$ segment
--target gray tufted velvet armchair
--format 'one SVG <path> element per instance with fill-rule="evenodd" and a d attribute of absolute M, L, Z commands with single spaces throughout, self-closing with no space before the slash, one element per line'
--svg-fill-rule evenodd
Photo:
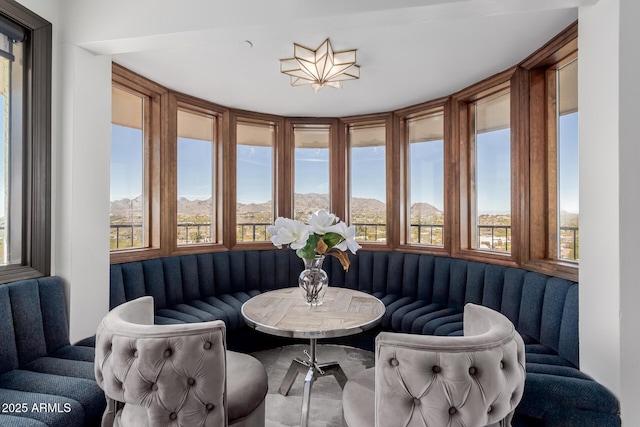
<path fill-rule="evenodd" d="M 154 325 L 153 297 L 142 297 L 116 307 L 107 314 L 98 328 L 96 337 L 95 378 L 107 397 L 107 407 L 102 420 L 102 427 L 202 426 L 217 427 L 265 427 L 265 399 L 267 391 L 267 377 L 263 365 L 252 356 L 226 351 L 225 324 L 221 321 L 173 325 Z"/>
<path fill-rule="evenodd" d="M 415 335 L 382 332 L 376 339 L 375 367 L 362 372 L 348 380 L 343 392 L 344 417 L 349 427 L 373 426 L 378 427 L 453 427 L 510 426 L 514 411 L 522 396 L 525 378 L 525 350 L 523 341 L 511 322 L 503 315 L 486 307 L 467 303 L 464 310 L 464 337 L 454 337 Z"/>

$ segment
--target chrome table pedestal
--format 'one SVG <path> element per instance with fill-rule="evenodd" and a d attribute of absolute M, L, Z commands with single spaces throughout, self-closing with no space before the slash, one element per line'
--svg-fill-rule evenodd
<path fill-rule="evenodd" d="M 301 427 L 307 427 L 309 420 L 310 395 L 313 382 L 318 378 L 329 376 L 334 376 L 342 390 L 347 382 L 347 377 L 337 361 L 319 364 L 317 363 L 316 348 L 317 339 L 313 338 L 310 341 L 310 352 L 304 351 L 308 361 L 297 358 L 293 360 L 283 380 L 279 389 L 279 393 L 284 396 L 288 394 L 298 374 L 301 373 L 305 374 L 302 405 L 301 422 Z"/>

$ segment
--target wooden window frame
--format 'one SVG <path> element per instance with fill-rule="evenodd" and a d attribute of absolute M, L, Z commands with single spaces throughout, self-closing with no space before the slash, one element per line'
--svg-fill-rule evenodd
<path fill-rule="evenodd" d="M 226 215 L 226 228 L 223 232 L 225 246 L 231 250 L 248 250 L 275 249 L 270 240 L 255 242 L 238 242 L 236 237 L 237 219 L 236 215 L 237 189 L 237 124 L 242 123 L 274 126 L 275 131 L 273 153 L 273 204 L 272 223 L 278 216 L 291 217 L 291 189 L 286 180 L 287 172 L 283 166 L 286 165 L 284 131 L 284 117 L 237 110 L 230 110 L 228 131 L 229 139 L 228 147 L 223 175 L 226 179 L 227 185 L 224 201 L 224 211 Z"/>
<path fill-rule="evenodd" d="M 223 201 L 224 187 L 223 165 L 225 138 L 225 124 L 228 120 L 229 110 L 216 104 L 210 103 L 188 95 L 173 92 L 169 94 L 168 117 L 168 139 L 170 147 L 164 157 L 163 166 L 163 199 L 169 201 L 163 205 L 162 239 L 164 248 L 173 255 L 207 253 L 225 250 L 224 242 Z M 177 118 L 178 110 L 213 118 L 215 131 L 213 145 L 214 158 L 213 163 L 213 176 L 212 191 L 213 209 L 214 241 L 210 243 L 183 245 L 177 245 L 177 184 L 178 160 L 177 145 L 178 133 Z"/>
<path fill-rule="evenodd" d="M 549 74 L 554 73 L 558 67 L 574 59 L 578 54 L 578 23 L 575 22 L 520 64 L 527 71 L 530 87 L 530 115 L 528 123 L 530 127 L 530 197 L 528 229 L 529 240 L 523 262 L 523 268 L 571 280 L 578 281 L 580 263 L 557 258 L 557 197 L 556 193 L 557 177 L 556 153 L 555 78 L 550 79 Z M 534 236 L 546 236 L 543 240 Z"/>
<path fill-rule="evenodd" d="M 134 261 L 162 256 L 167 253 L 163 239 L 162 210 L 163 184 L 161 171 L 163 154 L 167 152 L 168 130 L 167 108 L 168 96 L 168 91 L 163 87 L 113 62 L 112 69 L 112 85 L 143 96 L 149 101 L 145 105 L 144 130 L 143 134 L 144 142 L 144 204 L 145 208 L 144 219 L 147 228 L 145 233 L 146 247 L 110 251 L 110 263 L 116 263 Z"/>
<path fill-rule="evenodd" d="M 29 41 L 28 49 L 25 48 L 24 65 L 28 70 L 25 82 L 24 115 L 23 130 L 25 155 L 21 166 L 24 174 L 22 225 L 21 264 L 0 266 L 0 283 L 49 275 L 51 270 L 51 157 L 52 63 L 52 24 L 15 1 L 11 0 L 0 0 L 0 13 L 23 26 L 27 30 Z"/>
<path fill-rule="evenodd" d="M 351 174 L 350 170 L 351 158 L 349 135 L 349 128 L 355 127 L 384 124 L 385 128 L 386 206 L 386 242 L 377 242 L 357 241 L 366 250 L 391 250 L 398 246 L 399 213 L 400 209 L 399 181 L 393 173 L 393 165 L 398 162 L 393 160 L 398 150 L 396 148 L 397 141 L 394 137 L 394 117 L 392 112 L 340 118 L 341 128 L 340 133 L 341 137 L 340 148 L 344 155 L 344 186 L 338 194 L 344 197 L 344 213 L 342 218 L 348 225 L 352 225 L 351 210 Z"/>
<path fill-rule="evenodd" d="M 393 170 L 399 171 L 400 191 L 399 190 L 398 235 L 397 248 L 405 252 L 424 253 L 445 256 L 451 256 L 451 226 L 453 221 L 452 208 L 452 197 L 451 186 L 453 175 L 451 128 L 450 98 L 441 98 L 394 112 L 394 140 L 398 141 L 397 153 L 393 159 L 394 163 Z M 443 247 L 409 242 L 410 213 L 409 138 L 407 122 L 410 120 L 439 113 L 443 115 L 444 120 L 443 129 L 443 172 L 444 212 Z"/>
<path fill-rule="evenodd" d="M 526 189 L 521 178 L 522 170 L 519 162 L 521 158 L 522 148 L 527 142 L 527 134 L 523 133 L 521 104 L 520 97 L 524 94 L 520 85 L 524 75 L 517 67 L 513 67 L 465 89 L 452 96 L 453 139 L 455 169 L 458 173 L 454 176 L 454 189 L 457 205 L 455 211 L 454 225 L 451 230 L 452 246 L 452 253 L 454 257 L 509 266 L 518 266 L 520 258 L 519 248 L 521 243 L 522 206 L 521 202 L 525 196 Z M 475 225 L 475 218 L 473 214 L 473 191 L 474 163 L 471 157 L 471 126 L 470 105 L 477 101 L 500 93 L 509 91 L 510 95 L 511 172 L 511 253 L 502 253 L 475 249 L 471 240 L 473 235 L 472 229 Z"/>
<path fill-rule="evenodd" d="M 339 147 L 339 123 L 338 119 L 328 118 L 285 118 L 284 123 L 284 139 L 283 152 L 284 164 L 283 177 L 284 189 L 288 194 L 289 203 L 287 205 L 287 196 L 283 197 L 284 208 L 281 212 L 288 212 L 287 217 L 293 218 L 295 201 L 295 135 L 294 131 L 296 126 L 329 126 L 329 207 L 330 211 L 340 218 L 344 218 L 344 204 L 343 199 L 340 195 L 344 187 L 344 168 L 341 167 L 342 163 L 340 159 L 343 157 Z"/>

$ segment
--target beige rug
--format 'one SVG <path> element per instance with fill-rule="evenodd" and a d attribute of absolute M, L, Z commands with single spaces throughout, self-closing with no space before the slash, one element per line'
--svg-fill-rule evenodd
<path fill-rule="evenodd" d="M 300 425 L 304 376 L 299 374 L 288 395 L 284 397 L 277 392 L 292 360 L 296 357 L 306 360 L 303 350 L 308 349 L 307 345 L 293 345 L 254 353 L 252 354 L 263 363 L 267 371 L 269 384 L 269 389 L 266 401 L 266 427 L 291 427 Z M 330 376 L 316 380 L 312 388 L 311 394 L 309 427 L 343 427 L 341 390 L 335 379 Z M 348 377 L 374 365 L 374 353 L 346 346 L 332 345 L 317 345 L 317 355 L 319 363 L 338 361 Z"/>

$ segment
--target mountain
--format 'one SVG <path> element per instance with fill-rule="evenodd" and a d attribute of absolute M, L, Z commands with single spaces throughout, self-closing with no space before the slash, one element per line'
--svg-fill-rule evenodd
<path fill-rule="evenodd" d="M 412 205 L 410 210 L 411 218 L 424 218 L 432 216 L 442 216 L 443 212 L 434 206 L 428 203 L 424 202 L 417 202 Z"/>
<path fill-rule="evenodd" d="M 140 217 L 142 212 L 142 196 L 131 199 L 126 198 L 118 200 L 111 201 L 111 214 L 112 220 L 127 220 L 131 218 Z M 329 194 L 310 193 L 302 194 L 296 192 L 295 197 L 296 212 L 301 213 L 307 213 L 315 211 L 320 207 L 329 207 Z M 384 216 L 386 212 L 386 204 L 376 199 L 370 198 L 361 198 L 353 197 L 352 202 L 352 209 L 361 217 L 367 217 Z M 178 211 L 181 216 L 206 216 L 210 215 L 212 204 L 211 198 L 204 200 L 191 200 L 181 197 L 178 201 Z M 268 214 L 271 210 L 271 201 L 261 203 L 251 203 L 247 204 L 237 203 L 237 212 L 242 217 L 252 218 L 256 214 Z M 421 202 L 411 205 L 411 218 L 426 218 L 432 216 L 442 216 L 442 211 L 428 203 Z"/>
<path fill-rule="evenodd" d="M 212 209 L 212 199 L 210 198 L 203 200 L 190 200 L 183 197 L 178 200 L 178 213 L 183 216 L 195 216 L 202 215 L 207 216 L 211 215 Z"/>
<path fill-rule="evenodd" d="M 143 203 L 142 196 L 139 196 L 133 199 L 125 198 L 113 201 L 110 202 L 110 214 L 112 223 L 116 220 L 128 221 L 132 219 L 140 219 L 142 215 L 142 211 Z"/>
<path fill-rule="evenodd" d="M 569 212 L 562 210 L 560 214 L 560 226 L 569 226 L 578 227 L 579 225 L 579 215 L 580 214 L 576 213 Z"/>

